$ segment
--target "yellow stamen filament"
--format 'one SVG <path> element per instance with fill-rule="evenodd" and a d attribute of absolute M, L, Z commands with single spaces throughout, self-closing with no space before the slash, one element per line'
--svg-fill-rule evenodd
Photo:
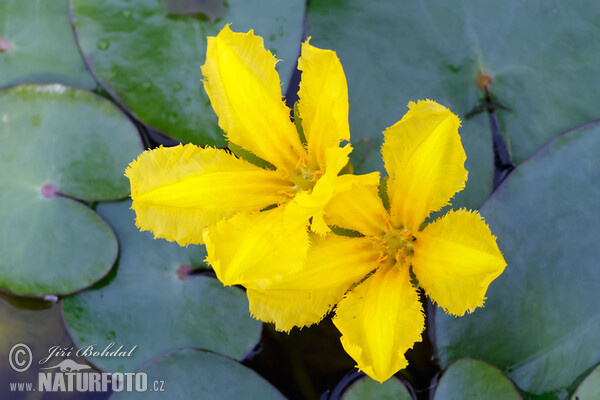
<path fill-rule="evenodd" d="M 311 180 L 311 182 L 315 182 L 323 176 L 323 172 L 319 170 L 314 172 L 313 172 Z"/>

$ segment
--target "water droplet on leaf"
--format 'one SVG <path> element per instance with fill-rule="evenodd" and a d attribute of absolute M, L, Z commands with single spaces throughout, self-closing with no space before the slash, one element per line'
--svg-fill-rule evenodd
<path fill-rule="evenodd" d="M 44 298 L 44 300 L 48 302 L 55 303 L 58 301 L 58 297 L 55 295 L 45 295 Z"/>
<path fill-rule="evenodd" d="M 179 114 L 175 113 L 177 112 L 171 112 L 173 113 L 169 113 L 169 122 L 174 123 L 172 122 L 176 122 L 179 118 Z"/>
<path fill-rule="evenodd" d="M 97 46 L 99 50 L 104 51 L 108 49 L 110 45 L 110 42 L 106 39 L 101 39 L 97 42 Z"/>
<path fill-rule="evenodd" d="M 179 117 L 178 113 L 174 112 L 172 112 L 168 114 L 168 116 L 169 122 L 173 123 L 177 121 L 179 118 Z"/>

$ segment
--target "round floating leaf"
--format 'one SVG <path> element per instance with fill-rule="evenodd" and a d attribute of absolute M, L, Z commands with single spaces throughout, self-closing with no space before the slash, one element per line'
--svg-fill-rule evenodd
<path fill-rule="evenodd" d="M 124 391 L 112 394 L 111 399 L 162 399 L 166 397 L 174 399 L 254 399 L 258 400 L 283 399 L 282 395 L 265 380 L 252 370 L 228 358 L 209 352 L 192 349 L 181 349 L 162 356 L 157 360 L 144 365 L 139 371 L 147 373 L 150 392 L 128 392 Z M 156 391 L 150 386 L 154 381 L 165 382 L 161 387 L 164 391 Z"/>
<path fill-rule="evenodd" d="M 124 176 L 125 167 L 142 151 L 142 145 L 135 127 L 113 104 L 89 92 L 60 85 L 21 85 L 0 92 L 0 130 L 2 170 L 11 172 L 0 177 L 1 184 L 22 187 L 41 193 L 43 189 L 48 196 L 55 189 L 62 194 L 80 199 L 100 201 L 126 197 L 129 193 L 129 182 Z"/>
<path fill-rule="evenodd" d="M 571 398 L 571 400 L 592 400 L 597 399 L 600 394 L 600 365 L 592 371 L 578 387 L 575 392 Z"/>
<path fill-rule="evenodd" d="M 487 71 L 493 78 L 490 90 L 494 100 L 512 110 L 497 110 L 501 126 L 509 141 L 515 160 L 522 161 L 554 136 L 576 125 L 599 118 L 600 85 L 591 84 L 600 67 L 600 58 L 595 41 L 589 38 L 600 36 L 600 26 L 597 22 L 600 4 L 580 0 L 563 4 L 539 0 L 523 2 L 469 1 L 455 1 L 399 2 L 395 0 L 380 0 L 376 2 L 326 0 L 310 2 L 308 13 L 308 32 L 315 46 L 335 49 L 343 64 L 348 79 L 350 103 L 350 120 L 355 149 L 353 161 L 360 171 L 382 168 L 379 151 L 383 129 L 399 120 L 406 110 L 407 101 L 428 98 L 446 105 L 463 119 L 461 134 L 468 156 L 466 166 L 470 173 L 466 189 L 458 195 L 455 204 L 478 208 L 491 191 L 492 153 L 491 136 L 485 112 L 467 121 L 464 116 L 480 104 L 483 96 L 475 81 L 479 70 Z"/>
<path fill-rule="evenodd" d="M 82 347 L 94 344 L 101 350 L 114 341 L 116 349 L 121 345 L 128 349 L 137 346 L 130 358 L 87 357 L 104 370 L 115 371 L 133 371 L 143 363 L 167 350 L 180 347 L 198 347 L 221 353 L 234 358 L 240 358 L 258 341 L 261 324 L 250 317 L 246 295 L 236 287 L 225 287 L 217 280 L 211 277 L 189 274 L 193 267 L 201 266 L 206 254 L 203 246 L 190 246 L 183 248 L 163 240 L 154 240 L 150 232 L 139 232 L 135 226 L 135 217 L 129 201 L 119 203 L 101 204 L 96 211 L 112 225 L 121 243 L 120 259 L 114 277 L 87 291 L 65 298 L 63 305 L 65 318 L 75 341 Z"/>
<path fill-rule="evenodd" d="M 94 283 L 109 271 L 117 255 L 117 242 L 109 226 L 89 208 L 65 195 L 83 199 L 103 200 L 128 195 L 128 186 L 123 171 L 128 162 L 140 152 L 141 145 L 135 128 L 114 105 L 88 92 L 59 85 L 22 85 L 0 91 L 0 211 L 0 286 L 18 294 L 41 296 L 47 294 L 70 293 Z"/>
<path fill-rule="evenodd" d="M 67 0 L 40 1 L 0 0 L 0 72 L 0 87 L 28 82 L 45 83 L 59 83 L 86 88 L 94 88 L 96 84 L 86 67 L 77 48 L 76 42 L 69 21 Z"/>
<path fill-rule="evenodd" d="M 71 0 L 74 26 L 78 33 L 80 47 L 93 68 L 96 77 L 145 123 L 179 140 L 201 144 L 224 145 L 225 141 L 217 124 L 217 120 L 203 87 L 200 66 L 204 64 L 206 49 L 206 36 L 215 36 L 226 23 L 231 22 L 233 30 L 242 31 L 253 29 L 265 39 L 265 46 L 275 52 L 278 58 L 283 60 L 278 66 L 282 80 L 287 81 L 292 75 L 302 36 L 305 5 L 303 0 L 280 1 L 276 0 L 251 1 L 239 0 L 200 2 L 176 0 L 163 1 L 155 0 L 105 0 L 90 2 L 86 0 Z"/>
<path fill-rule="evenodd" d="M 70 293 L 92 284 L 106 274 L 113 264 L 118 252 L 117 241 L 109 227 L 90 209 L 74 200 L 57 197 L 45 198 L 37 190 L 9 190 L 10 196 L 3 197 L 0 201 L 0 222 L 2 229 L 0 236 L 0 287 L 20 295 L 43 296 L 49 294 L 59 294 Z"/>
<path fill-rule="evenodd" d="M 434 400 L 462 400 L 466 399 L 475 400 L 520 400 L 521 397 L 511 381 L 497 368 L 489 364 L 482 361 L 470 359 L 464 359 L 456 362 L 449 366 L 440 380 L 437 388 L 435 392 Z"/>
<path fill-rule="evenodd" d="M 350 386 L 345 392 L 343 396 L 343 400 L 369 400 L 373 399 L 384 400 L 412 400 L 411 394 L 401 381 L 393 377 L 382 383 L 377 382 L 368 377 L 364 377 Z"/>
<path fill-rule="evenodd" d="M 559 137 L 517 168 L 483 207 L 481 211 L 494 234 L 498 236 L 498 244 L 508 264 L 504 273 L 490 285 L 485 306 L 464 317 L 454 318 L 439 311 L 436 316 L 436 339 L 442 366 L 463 357 L 483 359 L 501 368 L 523 390 L 537 394 L 566 389 L 582 374 L 600 361 L 600 269 L 597 264 L 600 257 L 600 226 L 597 222 L 597 209 L 600 196 L 600 159 L 600 126 L 595 124 Z"/>

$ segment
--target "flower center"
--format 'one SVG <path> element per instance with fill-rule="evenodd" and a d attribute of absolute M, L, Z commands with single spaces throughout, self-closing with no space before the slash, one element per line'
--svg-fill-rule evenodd
<path fill-rule="evenodd" d="M 311 192 L 314 187 L 319 179 L 324 174 L 319 170 L 314 170 L 308 167 L 299 166 L 296 171 L 298 172 L 294 175 L 289 178 L 294 185 L 291 190 L 295 193 L 303 191 Z"/>
<path fill-rule="evenodd" d="M 379 262 L 394 265 L 401 265 L 406 263 L 410 264 L 410 257 L 415 253 L 413 248 L 416 238 L 408 228 L 402 227 L 389 229 L 384 235 L 379 238 L 379 245 L 381 249 L 381 254 Z"/>

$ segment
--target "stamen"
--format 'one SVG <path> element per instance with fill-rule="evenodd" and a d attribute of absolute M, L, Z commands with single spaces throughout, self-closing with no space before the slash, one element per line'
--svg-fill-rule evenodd
<path fill-rule="evenodd" d="M 388 255 L 383 252 L 382 251 L 379 255 L 378 259 L 377 259 L 376 263 L 381 264 L 385 263 L 387 261 L 388 257 Z"/>
<path fill-rule="evenodd" d="M 322 171 L 318 170 L 314 172 L 313 172 L 311 180 L 311 182 L 317 181 L 319 179 L 324 175 Z"/>
<path fill-rule="evenodd" d="M 395 257 L 396 261 L 400 261 L 404 262 L 406 260 L 407 256 L 401 249 L 398 249 L 398 250 Z"/>
<path fill-rule="evenodd" d="M 298 160 L 298 161 L 295 166 L 296 171 L 297 170 L 306 168 L 308 163 L 307 161 L 304 157 L 300 157 Z"/>
<path fill-rule="evenodd" d="M 289 190 L 280 190 L 276 192 L 276 194 L 281 195 L 283 195 L 289 198 L 290 199 L 294 198 L 294 194 Z M 294 187 L 290 190 L 294 190 L 295 187 Z"/>
<path fill-rule="evenodd" d="M 389 231 L 393 229 L 393 226 L 391 221 L 389 217 L 388 219 L 386 216 L 385 221 L 385 225 L 386 231 Z"/>
<path fill-rule="evenodd" d="M 394 265 L 401 267 L 408 264 L 410 258 L 414 253 L 413 247 L 415 239 L 411 231 L 402 226 L 392 227 L 388 220 L 386 221 L 386 225 L 390 226 L 386 233 L 379 237 L 378 238 L 381 254 L 377 262 L 387 262 L 390 266 Z"/>

